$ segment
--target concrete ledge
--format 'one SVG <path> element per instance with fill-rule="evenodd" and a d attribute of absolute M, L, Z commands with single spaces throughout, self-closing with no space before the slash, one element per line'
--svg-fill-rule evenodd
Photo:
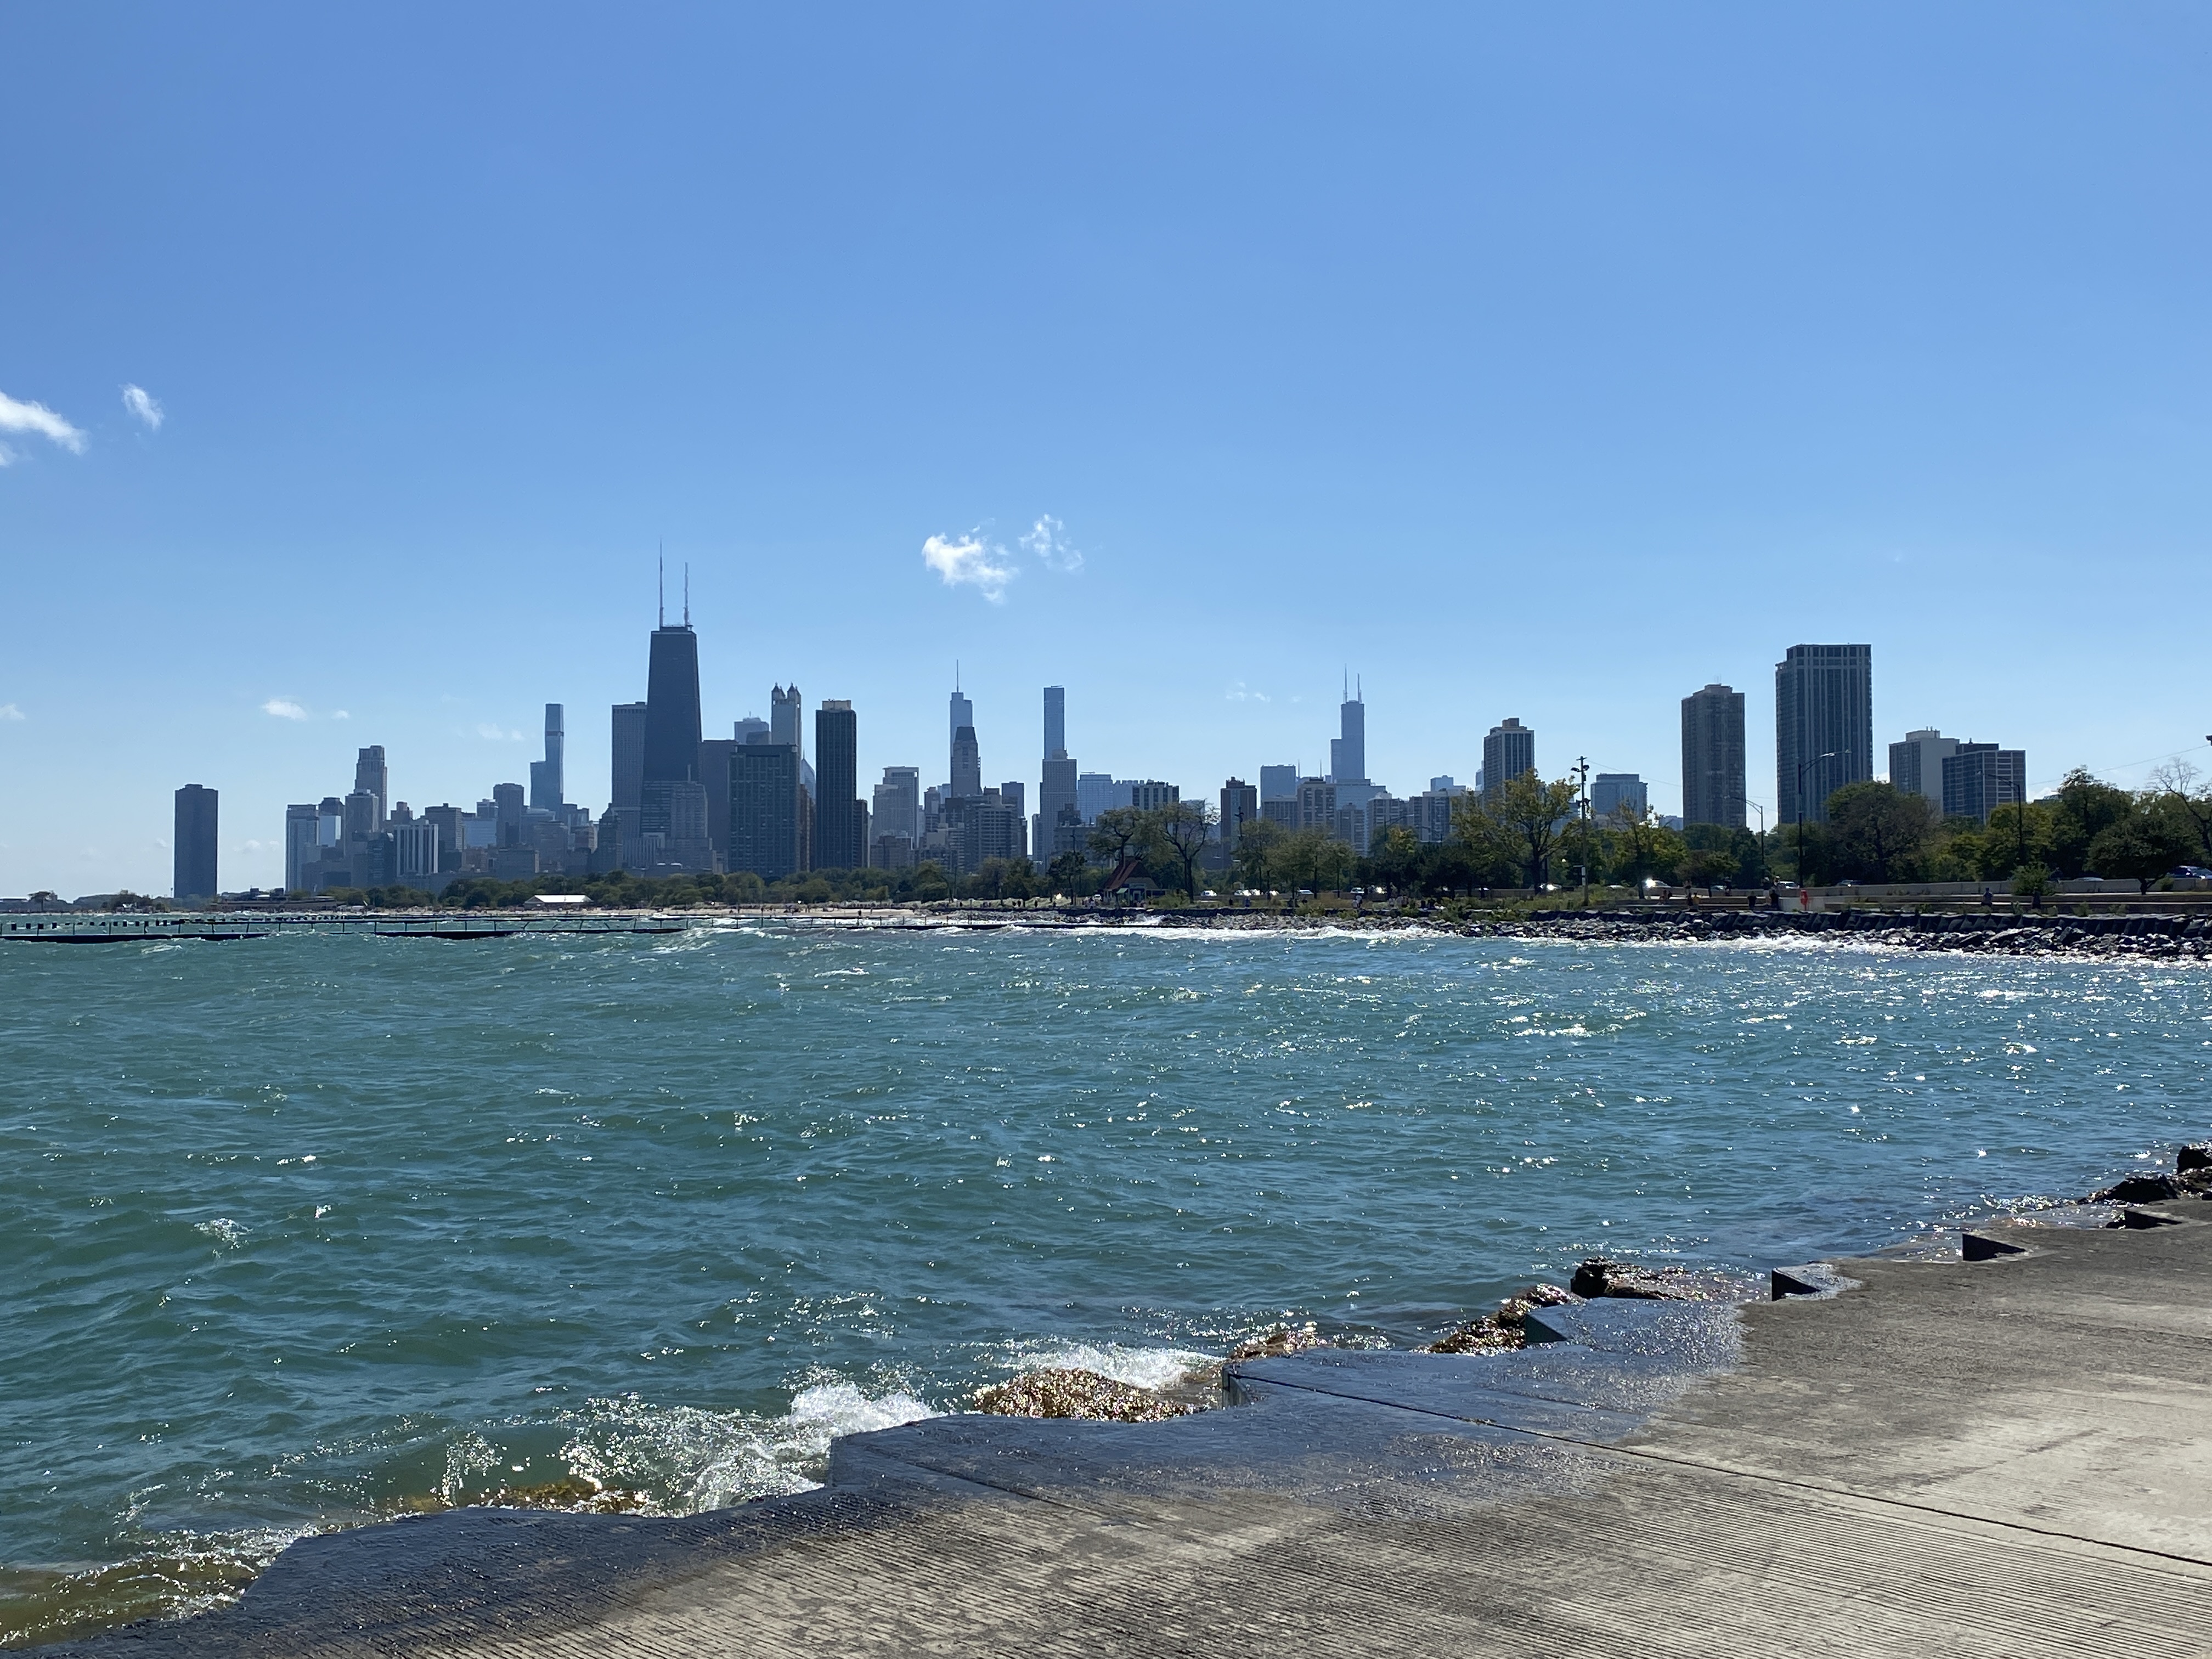
<path fill-rule="evenodd" d="M 1209 1655 L 1291 1644 L 1333 1655 L 1960 1655 L 1965 1659 L 2202 1659 L 2212 1642 L 2212 1231 L 2193 1200 L 2143 1209 L 2158 1224 L 2096 1229 L 1990 1227 L 1980 1237 L 2033 1244 L 1988 1260 L 1846 1261 L 1783 1271 L 1813 1291 L 1737 1309 L 1625 1302 L 1541 1311 L 1551 1343 L 1494 1356 L 1320 1351 L 1230 1367 L 1233 1407 L 1170 1423 L 1125 1426 L 956 1415 L 838 1442 L 824 1491 L 673 1521 L 468 1511 L 311 1540 L 288 1552 L 238 1605 L 204 1620 L 124 1631 L 68 1651 L 172 1656 L 1042 1654 Z"/>

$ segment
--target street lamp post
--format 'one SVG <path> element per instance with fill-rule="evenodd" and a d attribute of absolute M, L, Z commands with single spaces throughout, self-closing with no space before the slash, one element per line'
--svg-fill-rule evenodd
<path fill-rule="evenodd" d="M 1806 887 L 1803 856 L 1805 814 L 1804 779 L 1808 768 L 1834 757 L 1836 751 L 1828 751 L 1808 761 L 1802 760 L 1798 763 L 1796 777 L 1797 818 L 1796 875 L 1801 893 Z"/>
<path fill-rule="evenodd" d="M 1578 757 L 1577 770 L 1580 781 L 1582 830 L 1581 844 L 1583 885 L 1583 907 L 1587 909 L 1589 901 L 1589 861 L 1592 829 L 1588 788 L 1589 766 L 1586 757 Z"/>

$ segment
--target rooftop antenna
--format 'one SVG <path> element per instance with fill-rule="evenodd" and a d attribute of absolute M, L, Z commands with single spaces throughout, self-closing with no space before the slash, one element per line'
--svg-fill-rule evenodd
<path fill-rule="evenodd" d="M 658 562 L 658 626 L 665 628 L 665 542 Z"/>
<path fill-rule="evenodd" d="M 686 561 L 684 568 L 684 626 L 687 629 L 690 626 L 689 613 L 689 568 Z"/>

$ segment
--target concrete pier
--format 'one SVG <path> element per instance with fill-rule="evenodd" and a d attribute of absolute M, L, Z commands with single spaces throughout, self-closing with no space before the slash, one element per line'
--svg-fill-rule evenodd
<path fill-rule="evenodd" d="M 824 1491 L 672 1522 L 477 1510 L 325 1536 L 294 1547 L 234 1607 L 198 1621 L 131 1628 L 65 1650 L 88 1655 L 1209 1655 L 1280 1649 L 1328 1655 L 1671 1656 L 1895 1655 L 2205 1659 L 2212 1649 L 2212 1201 L 2139 1207 L 2124 1229 L 1985 1227 L 1983 1261 L 1835 1262 L 1840 1291 L 1742 1309 L 1601 1302 L 1542 1316 L 1553 1340 L 1512 1354 L 1456 1356 L 1325 1351 L 1232 1366 L 1233 1407 L 1162 1425 L 1121 1425 L 955 1415 L 839 1442 Z"/>

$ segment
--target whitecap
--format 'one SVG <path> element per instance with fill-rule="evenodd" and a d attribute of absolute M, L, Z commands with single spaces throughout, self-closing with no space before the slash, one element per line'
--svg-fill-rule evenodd
<path fill-rule="evenodd" d="M 235 1248 L 243 1242 L 248 1230 L 240 1224 L 228 1218 L 219 1218 L 196 1224 L 195 1231 L 215 1240 L 218 1249 Z"/>
<path fill-rule="evenodd" d="M 1018 1372 L 1048 1369 L 1090 1370 L 1137 1387 L 1157 1389 L 1176 1383 L 1186 1372 L 1218 1364 L 1219 1356 L 1190 1350 L 1132 1346 L 1117 1343 L 1098 1344 L 1047 1340 L 1012 1346 L 1009 1369 Z"/>

